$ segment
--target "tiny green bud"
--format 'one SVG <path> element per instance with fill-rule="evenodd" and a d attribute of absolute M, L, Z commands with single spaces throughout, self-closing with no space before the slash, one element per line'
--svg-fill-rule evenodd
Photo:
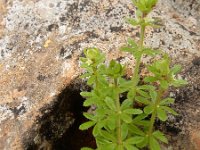
<path fill-rule="evenodd" d="M 98 49 L 94 48 L 90 48 L 86 50 L 85 53 L 86 57 L 92 60 L 94 60 L 99 54 L 99 53 Z"/>

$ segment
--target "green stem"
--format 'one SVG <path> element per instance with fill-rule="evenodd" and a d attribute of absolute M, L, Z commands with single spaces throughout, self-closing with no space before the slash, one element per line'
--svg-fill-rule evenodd
<path fill-rule="evenodd" d="M 151 137 L 153 132 L 153 129 L 155 121 L 157 114 L 157 108 L 161 100 L 162 96 L 164 92 L 165 91 L 161 88 L 159 88 L 157 97 L 153 107 L 154 107 L 153 111 L 151 116 L 149 129 L 148 132 L 148 136 Z"/>
<path fill-rule="evenodd" d="M 142 24 L 140 30 L 141 34 L 140 35 L 140 45 L 139 45 L 141 49 L 143 47 L 144 39 L 145 32 L 145 28 L 146 26 Z M 143 21 L 141 22 L 144 22 L 144 18 Z"/>
<path fill-rule="evenodd" d="M 135 88 L 138 84 L 139 80 L 139 70 L 141 62 L 142 54 L 136 58 L 136 64 L 132 80 L 133 80 L 133 85 Z M 139 49 L 137 50 L 142 51 L 143 47 L 144 40 L 145 30 L 145 25 L 141 25 L 140 30 L 140 38 Z M 134 92 L 134 97 L 136 93 L 136 89 L 134 89 L 133 94 Z"/>
<path fill-rule="evenodd" d="M 115 89 L 117 90 L 115 90 L 116 94 L 116 104 L 117 112 L 118 114 L 116 123 L 117 131 L 117 140 L 118 148 L 119 150 L 123 150 L 122 141 L 122 135 L 121 131 L 122 133 L 121 128 L 121 120 L 120 115 L 121 113 L 120 102 L 118 88 L 118 80 L 116 77 L 114 80 Z"/>
<path fill-rule="evenodd" d="M 97 67 L 93 67 L 93 70 L 95 78 L 95 83 L 93 87 L 94 88 L 98 89 L 98 82 L 97 71 Z"/>

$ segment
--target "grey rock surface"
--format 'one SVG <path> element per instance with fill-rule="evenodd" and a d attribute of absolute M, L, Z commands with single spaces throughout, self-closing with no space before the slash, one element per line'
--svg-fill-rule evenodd
<path fill-rule="evenodd" d="M 124 17 L 134 15 L 134 8 L 130 0 L 47 0 L 0 0 L 0 81 L 1 85 L 0 92 L 0 149 L 5 150 L 24 149 L 24 139 L 29 139 L 30 134 L 35 131 L 36 132 L 39 127 L 35 125 L 37 118 L 44 116 L 46 110 L 46 114 L 49 108 L 47 106 L 51 105 L 58 99 L 58 95 L 75 79 L 80 75 L 81 71 L 79 67 L 78 57 L 82 54 L 83 49 L 87 47 L 97 47 L 104 51 L 109 59 L 122 57 L 121 62 L 129 64 L 135 61 L 132 58 L 119 51 L 119 47 L 126 42 L 127 37 L 138 38 L 138 29 L 130 26 L 125 22 Z M 200 2 L 197 0 L 160 0 L 155 10 L 149 16 L 162 18 L 163 26 L 159 29 L 154 29 L 148 28 L 146 33 L 147 37 L 145 41 L 146 45 L 155 48 L 160 48 L 170 54 L 174 63 L 178 62 L 183 65 L 185 71 L 195 58 L 200 57 Z M 70 115 L 70 111 L 66 111 L 66 127 L 70 126 L 73 122 L 74 118 Z M 190 79 L 190 74 L 186 73 L 185 77 Z M 37 135 L 35 132 L 32 138 L 37 139 Z M 196 128 L 200 122 L 196 122 Z M 190 117 L 190 114 L 184 117 Z"/>

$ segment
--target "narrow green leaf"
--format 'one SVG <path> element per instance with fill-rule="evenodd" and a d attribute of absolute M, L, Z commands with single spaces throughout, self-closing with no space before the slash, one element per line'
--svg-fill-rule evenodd
<path fill-rule="evenodd" d="M 113 99 L 109 97 L 106 97 L 105 101 L 108 107 L 113 110 L 116 110 L 116 107 Z"/>
<path fill-rule="evenodd" d="M 155 55 L 160 53 L 160 51 L 151 49 L 152 48 L 145 48 L 144 50 L 143 48 L 143 53 L 150 56 L 155 56 Z"/>
<path fill-rule="evenodd" d="M 81 63 L 80 67 L 86 69 L 84 70 L 88 70 L 86 71 L 90 73 L 93 71 L 89 66 L 88 64 L 82 62 L 82 65 Z M 92 62 L 91 61 L 91 63 L 92 63 Z M 90 68 L 90 69 L 89 70 L 89 68 Z"/>
<path fill-rule="evenodd" d="M 158 131 L 153 132 L 153 136 L 157 139 L 167 144 L 168 144 L 168 140 L 167 139 L 163 133 L 157 130 Z"/>
<path fill-rule="evenodd" d="M 152 91 L 152 89 L 150 92 L 151 100 L 155 103 L 157 96 L 157 92 L 156 91 Z"/>
<path fill-rule="evenodd" d="M 127 114 L 134 114 L 132 115 L 136 114 L 140 114 L 144 112 L 143 111 L 139 109 L 135 109 L 131 108 L 132 109 L 125 109 L 123 112 Z"/>
<path fill-rule="evenodd" d="M 150 136 L 150 150 L 161 150 L 160 147 L 160 146 L 157 140 L 152 136 L 151 138 Z"/>
<path fill-rule="evenodd" d="M 135 93 L 134 89 L 130 89 L 128 93 L 127 98 L 132 101 L 133 101 L 134 96 L 135 98 Z"/>
<path fill-rule="evenodd" d="M 135 49 L 131 47 L 125 46 L 124 46 L 119 49 L 122 51 L 132 53 L 136 50 Z"/>
<path fill-rule="evenodd" d="M 146 127 L 146 128 L 149 127 L 150 123 L 150 121 L 148 120 L 142 120 L 140 121 L 135 123 L 135 125 Z"/>
<path fill-rule="evenodd" d="M 148 120 L 146 120 L 144 119 L 148 117 L 148 114 L 142 113 L 144 114 L 140 114 L 135 117 L 132 122 L 134 124 L 140 126 L 148 127 L 150 125 L 150 121 Z"/>
<path fill-rule="evenodd" d="M 94 84 L 95 80 L 95 76 L 94 75 L 92 76 L 88 79 L 87 84 L 90 85 Z"/>
<path fill-rule="evenodd" d="M 161 106 L 159 107 L 170 113 L 174 115 L 178 115 L 179 114 L 172 109 L 172 108 L 165 106 Z"/>
<path fill-rule="evenodd" d="M 160 60 L 155 63 L 157 69 L 159 69 L 162 75 L 168 75 L 169 71 L 170 73 L 169 64 L 169 59 L 166 55 L 166 57 Z"/>
<path fill-rule="evenodd" d="M 91 104 L 95 104 L 95 99 L 93 98 L 89 98 L 85 100 L 83 104 L 83 106 L 87 107 L 93 105 Z"/>
<path fill-rule="evenodd" d="M 165 80 L 160 80 L 160 85 L 162 89 L 168 89 L 168 85 L 169 86 L 167 81 Z"/>
<path fill-rule="evenodd" d="M 82 92 L 79 94 L 83 97 L 88 97 L 92 96 L 92 92 Z"/>
<path fill-rule="evenodd" d="M 117 146 L 117 144 L 115 143 L 109 143 L 104 145 L 103 145 L 101 150 L 116 150 Z"/>
<path fill-rule="evenodd" d="M 152 72 L 154 74 L 158 74 L 159 70 L 157 69 L 155 65 L 151 65 L 147 67 L 148 71 Z"/>
<path fill-rule="evenodd" d="M 114 130 L 116 127 L 116 120 L 117 120 L 116 116 L 108 116 L 108 117 L 106 125 L 110 130 Z"/>
<path fill-rule="evenodd" d="M 138 86 L 138 89 L 146 90 L 150 91 L 151 90 L 155 90 L 155 87 L 151 85 L 140 85 L 142 86 Z"/>
<path fill-rule="evenodd" d="M 130 144 L 126 143 L 125 142 L 124 146 L 126 149 L 127 150 L 140 150 L 138 148 Z"/>
<path fill-rule="evenodd" d="M 130 132 L 138 135 L 145 136 L 145 133 L 140 129 L 136 126 L 132 124 L 129 125 L 129 130 Z"/>
<path fill-rule="evenodd" d="M 148 93 L 142 90 L 138 89 L 137 88 L 137 93 L 138 93 L 142 96 L 146 98 L 149 98 L 150 97 Z"/>
<path fill-rule="evenodd" d="M 152 113 L 154 109 L 153 105 L 149 105 L 145 107 L 144 110 L 145 114 L 149 115 L 150 114 Z"/>
<path fill-rule="evenodd" d="M 105 147 L 103 146 L 106 145 L 112 143 L 101 136 L 99 135 L 95 137 L 98 148 L 98 150 L 105 150 L 101 148 Z"/>
<path fill-rule="evenodd" d="M 172 83 L 173 86 L 178 87 L 185 85 L 187 85 L 188 84 L 186 80 L 181 79 L 179 80 L 174 80 Z"/>
<path fill-rule="evenodd" d="M 157 81 L 157 78 L 152 76 L 147 76 L 149 77 L 145 77 L 144 80 L 146 82 L 153 82 Z"/>
<path fill-rule="evenodd" d="M 92 114 L 84 112 L 83 114 L 84 116 L 85 117 L 90 120 L 95 121 L 95 116 Z"/>
<path fill-rule="evenodd" d="M 158 108 L 157 109 L 157 114 L 158 118 L 162 121 L 166 121 L 167 119 L 167 115 L 165 111 L 166 110 L 164 110 L 160 107 Z"/>
<path fill-rule="evenodd" d="M 104 130 L 102 130 L 101 133 L 102 136 L 106 139 L 113 142 L 116 142 L 116 139 L 114 135 Z"/>
<path fill-rule="evenodd" d="M 147 3 L 147 1 L 145 0 L 141 0 L 137 2 L 146 7 Z"/>
<path fill-rule="evenodd" d="M 97 121 L 96 125 L 99 129 L 99 131 L 103 128 L 105 127 L 107 122 L 106 123 L 106 119 L 100 119 L 102 120 L 98 120 L 98 123 Z M 98 119 L 99 119 L 99 118 L 98 117 Z"/>
<path fill-rule="evenodd" d="M 136 18 L 138 18 L 138 19 L 142 17 L 143 14 L 141 10 L 137 9 L 136 12 Z M 136 6 L 136 5 L 135 4 L 135 6 Z"/>
<path fill-rule="evenodd" d="M 176 74 L 180 72 L 182 67 L 180 66 L 182 65 L 174 65 L 174 66 L 171 70 L 171 71 L 172 74 Z"/>
<path fill-rule="evenodd" d="M 126 123 L 131 123 L 132 121 L 132 116 L 125 113 L 122 113 L 121 115 L 121 119 Z"/>
<path fill-rule="evenodd" d="M 110 109 L 99 108 L 95 110 L 96 112 L 95 116 L 98 116 L 99 120 L 101 118 L 104 118 L 107 114 L 109 110 Z"/>
<path fill-rule="evenodd" d="M 121 105 L 121 110 L 123 110 L 127 109 L 131 107 L 133 103 L 131 100 L 127 99 L 123 101 Z"/>
<path fill-rule="evenodd" d="M 142 113 L 144 114 L 140 114 L 136 116 L 133 120 L 135 122 L 136 122 L 140 121 L 144 119 L 149 115 Z"/>
<path fill-rule="evenodd" d="M 145 3 L 145 1 L 144 0 L 141 0 L 134 6 L 139 7 L 137 8 L 143 12 L 146 12 L 147 10 Z M 142 2 L 143 2 L 143 3 L 142 4 Z"/>
<path fill-rule="evenodd" d="M 126 139 L 128 134 L 128 125 L 125 123 L 123 123 L 121 127 L 122 131 L 121 129 L 122 133 L 122 140 Z"/>
<path fill-rule="evenodd" d="M 94 121 L 89 121 L 87 122 L 86 122 L 80 125 L 79 128 L 81 130 L 86 130 L 96 124 L 95 123 Z"/>
<path fill-rule="evenodd" d="M 128 81 L 122 78 L 120 78 L 119 81 L 119 85 L 120 93 L 124 93 L 124 92 L 128 91 L 133 84 L 132 81 Z"/>
<path fill-rule="evenodd" d="M 146 136 L 144 136 L 144 139 L 141 143 L 137 144 L 137 147 L 142 148 L 146 147 L 148 144 L 148 137 Z"/>
<path fill-rule="evenodd" d="M 81 62 L 86 62 L 87 60 L 87 58 L 83 57 L 81 57 L 79 58 Z"/>
<path fill-rule="evenodd" d="M 138 47 L 136 43 L 133 39 L 129 38 L 128 39 L 128 44 L 132 47 L 138 48 L 136 47 Z"/>
<path fill-rule="evenodd" d="M 162 100 L 159 105 L 166 105 L 173 104 L 175 100 L 174 98 L 166 98 Z"/>
<path fill-rule="evenodd" d="M 137 20 L 131 18 L 127 18 L 126 21 L 133 26 L 137 26 L 138 24 Z"/>
<path fill-rule="evenodd" d="M 146 105 L 149 105 L 151 102 L 147 99 L 143 97 L 139 96 L 136 96 L 135 99 L 136 101 Z"/>
<path fill-rule="evenodd" d="M 126 140 L 125 142 L 128 144 L 134 144 L 132 145 L 140 143 L 144 140 L 144 137 L 140 136 L 134 136 L 136 137 L 132 137 Z"/>
<path fill-rule="evenodd" d="M 96 124 L 93 129 L 93 132 L 92 133 L 94 137 L 95 137 L 100 134 L 100 127 L 99 129 L 98 124 Z"/>
<path fill-rule="evenodd" d="M 140 50 L 136 50 L 138 51 L 135 51 L 132 53 L 135 58 L 136 59 L 141 57 L 142 55 L 142 51 Z"/>

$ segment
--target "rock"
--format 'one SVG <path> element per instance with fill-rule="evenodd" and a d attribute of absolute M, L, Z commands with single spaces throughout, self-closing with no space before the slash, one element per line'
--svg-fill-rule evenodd
<path fill-rule="evenodd" d="M 200 148 L 200 134 L 199 130 L 194 130 L 192 131 L 191 132 L 191 140 L 193 145 L 196 150 L 199 150 Z"/>
<path fill-rule="evenodd" d="M 138 34 L 138 30 L 126 24 L 124 18 L 127 16 L 134 15 L 134 9 L 130 0 L 114 0 L 110 1 L 104 0 L 69 0 L 65 1 L 61 0 L 9 0 L 11 1 L 0 0 L 0 81 L 1 85 L 0 94 L 0 149 L 4 150 L 11 149 L 26 149 L 28 144 L 35 144 L 39 143 L 41 147 L 51 147 L 51 139 L 44 135 L 42 137 L 37 134 L 46 125 L 45 121 L 49 123 L 51 128 L 52 137 L 56 137 L 57 132 L 60 134 L 64 133 L 74 120 L 74 116 L 73 112 L 70 108 L 71 98 L 68 97 L 69 93 L 64 89 L 76 88 L 72 84 L 80 74 L 78 57 L 82 54 L 83 49 L 87 47 L 97 47 L 106 53 L 109 59 L 121 57 L 120 62 L 130 64 L 135 61 L 130 57 L 118 50 L 121 45 L 125 43 L 127 37 L 133 37 L 137 39 Z M 163 26 L 159 29 L 153 30 L 149 28 L 147 31 L 146 45 L 156 48 L 160 47 L 171 55 L 174 62 L 180 62 L 185 67 L 193 60 L 193 56 L 200 56 L 199 13 L 199 4 L 198 0 L 184 1 L 184 7 L 180 6 L 181 0 L 177 1 L 167 0 L 168 1 L 161 0 L 158 5 L 155 11 L 150 14 L 154 17 L 160 17 L 163 21 Z M 58 104 L 62 100 L 63 90 L 64 92 L 66 110 L 60 105 L 61 111 L 55 111 Z M 63 122 L 67 126 L 61 125 L 60 120 L 65 117 Z M 53 127 L 53 122 L 56 126 L 60 126 L 63 128 Z M 64 113 L 64 115 L 58 115 Z"/>

